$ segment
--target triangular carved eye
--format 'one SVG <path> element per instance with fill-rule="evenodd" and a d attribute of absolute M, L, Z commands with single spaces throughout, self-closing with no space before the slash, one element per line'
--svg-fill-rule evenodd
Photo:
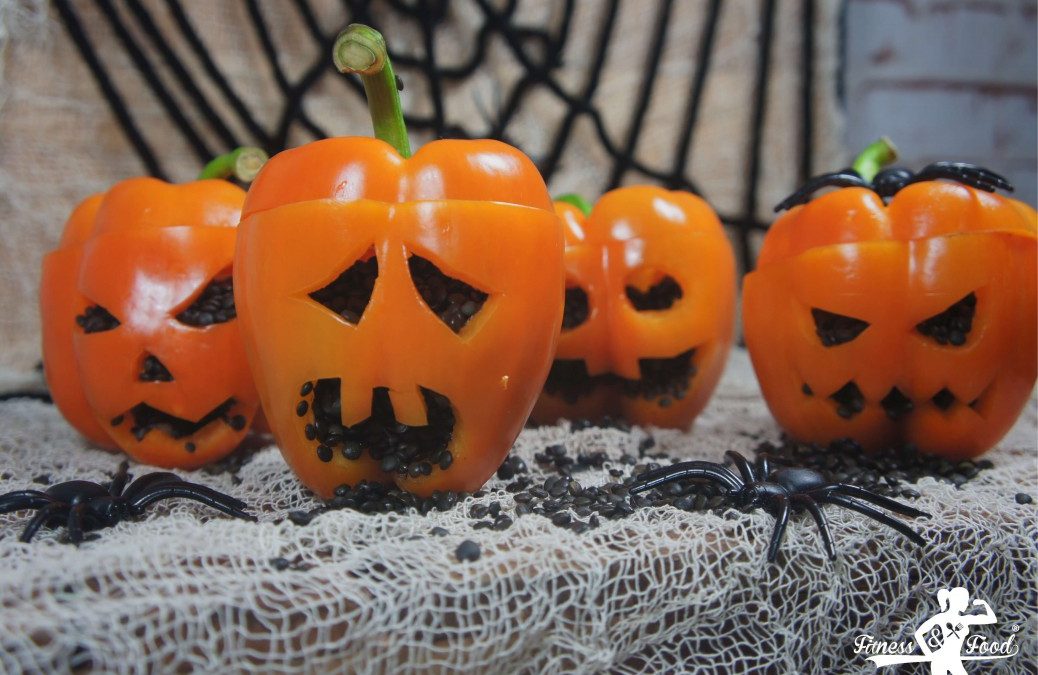
<path fill-rule="evenodd" d="M 417 255 L 411 255 L 408 261 L 409 270 L 415 286 L 426 305 L 455 333 L 459 333 L 472 317 L 480 311 L 488 297 L 487 293 L 481 291 L 462 281 L 447 275 L 430 261 Z"/>
<path fill-rule="evenodd" d="M 961 346 L 965 344 L 967 336 L 971 329 L 976 309 L 977 299 L 975 293 L 972 292 L 942 312 L 927 319 L 916 326 L 917 331 L 942 345 Z"/>
<path fill-rule="evenodd" d="M 231 276 L 211 281 L 196 300 L 187 308 L 175 316 L 176 320 L 183 324 L 195 327 L 202 327 L 230 321 L 236 318 L 236 311 L 233 292 L 233 282 Z"/>
<path fill-rule="evenodd" d="M 586 322 L 589 316 L 589 300 L 586 292 L 581 287 L 567 287 L 565 290 L 565 296 L 564 313 L 562 323 L 562 330 L 570 330 L 579 326 Z"/>
<path fill-rule="evenodd" d="M 345 270 L 326 286 L 310 294 L 308 296 L 351 324 L 358 324 L 370 301 L 375 282 L 378 276 L 378 263 L 372 248 L 367 253 Z"/>
<path fill-rule="evenodd" d="M 104 308 L 99 305 L 93 305 L 87 307 L 81 315 L 76 316 L 75 320 L 85 333 L 93 333 L 109 331 L 119 326 L 120 322 L 110 313 Z"/>
<path fill-rule="evenodd" d="M 814 307 L 811 311 L 816 328 L 816 332 L 824 347 L 836 346 L 856 339 L 861 332 L 868 328 L 869 323 L 862 320 L 818 309 Z"/>
<path fill-rule="evenodd" d="M 667 275 L 644 291 L 633 285 L 626 285 L 625 290 L 626 294 L 633 307 L 639 311 L 656 311 L 668 309 L 683 296 L 681 286 L 671 276 Z"/>

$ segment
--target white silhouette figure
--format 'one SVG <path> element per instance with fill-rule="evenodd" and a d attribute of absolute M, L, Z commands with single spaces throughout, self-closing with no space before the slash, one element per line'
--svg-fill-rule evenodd
<path fill-rule="evenodd" d="M 961 652 L 963 643 L 970 632 L 970 625 L 982 625 L 995 623 L 997 619 L 987 602 L 978 598 L 971 605 L 983 608 L 983 613 L 965 613 L 969 606 L 969 592 L 963 586 L 950 589 L 940 589 L 936 595 L 942 611 L 926 621 L 917 628 L 914 637 L 920 648 L 931 662 L 931 675 L 968 675 L 963 666 Z"/>

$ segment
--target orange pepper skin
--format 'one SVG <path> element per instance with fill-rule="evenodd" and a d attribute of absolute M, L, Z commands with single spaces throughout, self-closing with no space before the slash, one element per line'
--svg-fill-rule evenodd
<path fill-rule="evenodd" d="M 646 186 L 618 188 L 602 196 L 586 219 L 581 211 L 568 203 L 556 202 L 556 209 L 565 224 L 567 287 L 583 289 L 589 299 L 587 320 L 562 332 L 555 360 L 582 360 L 590 377 L 609 374 L 633 381 L 642 377 L 640 359 L 670 358 L 692 349 L 694 372 L 682 397 L 655 395 L 648 398 L 627 393 L 615 377 L 601 381 L 579 396 L 568 396 L 547 385 L 532 415 L 537 422 L 548 423 L 561 419 L 620 417 L 637 424 L 687 429 L 706 404 L 723 371 L 732 340 L 736 283 L 734 255 L 719 219 L 706 202 L 692 194 Z M 669 275 L 681 289 L 681 297 L 666 309 L 638 311 L 627 295 L 629 286 L 644 291 Z"/>
<path fill-rule="evenodd" d="M 116 445 L 136 460 L 163 467 L 194 468 L 223 457 L 239 445 L 259 404 L 245 357 L 236 319 L 200 327 L 181 322 L 175 317 L 192 304 L 212 280 L 229 275 L 244 191 L 225 181 L 215 179 L 174 186 L 151 178 L 134 178 L 115 185 L 107 193 L 89 198 L 74 212 L 58 249 L 46 256 L 41 291 L 45 373 L 59 409 L 80 432 L 100 445 Z M 138 439 L 133 431 L 138 403 L 187 422 L 198 422 L 231 398 L 233 402 L 202 427 L 176 439 L 165 424 L 156 424 Z M 87 332 L 75 320 L 89 305 L 102 307 L 119 322 L 106 330 Z M 172 380 L 143 379 L 141 370 L 148 355 L 159 360 Z"/>
<path fill-rule="evenodd" d="M 1036 380 L 1036 307 L 1036 211 L 1017 201 L 942 180 L 914 183 L 898 191 L 887 205 L 870 190 L 856 187 L 836 190 L 788 211 L 775 222 L 764 241 L 756 270 L 745 277 L 743 296 L 745 339 L 765 398 L 779 424 L 796 439 L 820 443 L 850 437 L 869 450 L 906 444 L 952 459 L 975 457 L 990 448 L 1009 430 L 1025 404 Z M 963 344 L 939 343 L 919 327 L 972 294 L 976 299 L 974 315 Z M 827 347 L 820 340 L 811 310 L 823 310 L 869 324 L 855 336 Z M 838 403 L 830 397 L 851 382 L 861 391 L 860 411 L 837 413 Z"/>
<path fill-rule="evenodd" d="M 118 449 L 103 425 L 97 421 L 85 396 L 74 353 L 73 340 L 76 316 L 81 315 L 90 303 L 75 291 L 82 253 L 82 244 L 90 235 L 103 195 L 87 197 L 71 214 L 57 249 L 45 255 L 42 264 L 40 296 L 40 308 L 44 374 L 52 400 L 71 426 L 95 445 L 107 449 Z"/>
<path fill-rule="evenodd" d="M 425 496 L 436 490 L 476 491 L 497 469 L 526 420 L 547 374 L 561 321 L 563 288 L 561 228 L 542 178 L 527 157 L 497 141 L 436 141 L 405 160 L 385 142 L 368 138 L 332 138 L 280 153 L 268 162 L 250 187 L 239 232 L 235 269 L 235 290 L 246 345 L 268 421 L 288 464 L 310 489 L 327 499 L 338 486 L 366 480 L 394 483 L 413 493 Z M 435 465 L 430 475 L 411 476 L 384 470 L 366 447 L 359 458 L 348 460 L 339 448 L 320 457 L 320 442 L 306 437 L 316 395 L 302 391 L 306 383 L 339 378 L 341 425 L 356 426 L 371 416 L 374 389 L 386 388 L 396 422 L 413 427 L 428 423 L 422 388 L 449 398 L 455 422 L 448 447 L 454 461 L 445 469 Z M 489 294 L 481 309 L 455 334 L 425 303 L 410 277 L 408 258 L 414 254 L 432 262 L 444 273 Z M 373 254 L 378 270 L 368 303 L 355 324 L 309 297 L 360 260 L 369 260 Z"/>

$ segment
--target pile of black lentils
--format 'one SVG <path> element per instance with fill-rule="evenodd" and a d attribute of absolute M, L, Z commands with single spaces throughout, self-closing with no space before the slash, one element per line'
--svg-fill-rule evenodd
<path fill-rule="evenodd" d="M 317 515 L 337 509 L 350 509 L 367 514 L 445 511 L 456 508 L 464 509 L 474 529 L 508 530 L 521 517 L 547 518 L 554 526 L 581 534 L 599 527 L 603 520 L 624 519 L 640 508 L 674 507 L 688 512 L 712 510 L 720 515 L 729 509 L 727 500 L 717 485 L 690 480 L 678 481 L 638 495 L 629 495 L 629 488 L 639 474 L 682 459 L 658 451 L 652 435 L 641 439 L 636 454 L 624 453 L 615 459 L 603 452 L 572 452 L 564 443 L 550 444 L 534 455 L 534 468 L 513 454 L 503 462 L 496 474 L 500 482 L 493 482 L 474 494 L 435 491 L 430 497 L 420 497 L 379 483 L 362 482 L 353 487 L 342 485 L 325 505 L 312 510 L 290 512 L 289 519 L 299 525 L 306 525 Z M 912 446 L 868 455 L 852 440 L 842 440 L 823 446 L 784 440 L 778 443 L 762 441 L 754 449 L 755 454 L 766 453 L 776 462 L 804 466 L 820 471 L 830 481 L 857 485 L 891 498 L 913 500 L 921 495 L 912 485 L 922 478 L 931 477 L 961 486 L 993 466 L 987 459 L 954 461 L 921 454 Z M 455 554 L 460 561 L 479 557 L 478 545 L 466 540 Z M 573 432 L 594 426 L 585 420 L 572 423 Z M 628 425 L 607 421 L 598 425 L 629 431 Z M 432 527 L 428 533 L 436 537 L 448 534 L 446 528 Z"/>

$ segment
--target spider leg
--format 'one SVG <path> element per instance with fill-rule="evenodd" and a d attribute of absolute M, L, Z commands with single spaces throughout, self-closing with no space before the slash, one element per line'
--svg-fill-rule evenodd
<path fill-rule="evenodd" d="M 754 474 L 754 468 L 750 462 L 741 454 L 735 451 L 730 450 L 725 452 L 725 457 L 732 461 L 739 471 L 742 477 L 744 483 L 748 484 L 754 482 L 757 478 Z"/>
<path fill-rule="evenodd" d="M 824 514 L 821 509 L 811 497 L 807 495 L 793 495 L 793 502 L 801 505 L 808 511 L 815 521 L 821 535 L 825 549 L 830 560 L 837 558 L 832 538 L 831 532 Z"/>
<path fill-rule="evenodd" d="M 127 486 L 122 496 L 128 499 L 132 499 L 151 487 L 161 483 L 180 483 L 187 482 L 172 472 L 153 472 L 139 477 Z"/>
<path fill-rule="evenodd" d="M 785 495 L 780 495 L 775 498 L 779 509 L 776 518 L 776 522 L 769 546 L 768 551 L 768 562 L 774 562 L 786 529 L 788 523 L 790 512 L 790 505 L 789 500 Z"/>
<path fill-rule="evenodd" d="M 956 162 L 938 162 L 926 166 L 906 183 L 907 184 L 944 178 L 956 181 L 984 191 L 993 192 L 997 189 L 1001 189 L 1011 193 L 1015 188 L 1002 176 L 982 167 L 966 163 Z"/>
<path fill-rule="evenodd" d="M 836 484 L 817 489 L 813 492 L 836 493 L 861 499 L 899 514 L 911 517 L 924 517 L 929 518 L 930 514 L 857 486 L 846 484 Z"/>
<path fill-rule="evenodd" d="M 871 185 L 850 168 L 843 171 L 825 174 L 811 178 L 800 188 L 780 202 L 774 209 L 776 213 L 809 201 L 813 193 L 825 187 L 863 187 L 871 190 Z"/>
<path fill-rule="evenodd" d="M 739 477 L 726 467 L 715 463 L 703 461 L 687 461 L 640 474 L 628 491 L 633 495 L 653 488 L 661 484 L 685 478 L 700 478 L 714 481 L 723 485 L 731 491 L 737 491 L 743 487 Z"/>
<path fill-rule="evenodd" d="M 757 463 L 757 471 L 760 477 L 760 480 L 767 480 L 767 479 L 771 472 L 771 461 L 770 456 L 766 453 L 762 453 L 758 455 L 756 465 Z"/>
<path fill-rule="evenodd" d="M 130 501 L 128 505 L 129 511 L 134 514 L 142 513 L 147 506 L 159 500 L 176 497 L 181 497 L 191 499 L 207 505 L 229 515 L 248 520 L 257 519 L 243 510 L 248 506 L 239 500 L 202 485 L 181 481 L 181 484 L 171 484 L 157 485 Z"/>
<path fill-rule="evenodd" d="M 129 463 L 123 460 L 120 464 L 109 487 L 109 492 L 110 496 L 119 496 L 123 490 L 129 477 L 128 472 Z"/>
<path fill-rule="evenodd" d="M 870 505 L 859 502 L 852 498 L 836 494 L 820 495 L 816 500 L 835 504 L 856 511 L 896 530 L 913 542 L 920 546 L 925 545 L 926 541 L 923 537 L 902 522 L 894 518 Z"/>
<path fill-rule="evenodd" d="M 88 508 L 88 503 L 78 503 L 69 510 L 68 519 L 66 527 L 68 539 L 71 542 L 78 545 L 83 541 L 84 535 L 84 517 Z"/>
<path fill-rule="evenodd" d="M 41 527 L 58 515 L 61 510 L 69 508 L 66 504 L 55 502 L 41 508 L 27 525 L 20 536 L 20 542 L 29 542 Z"/>
<path fill-rule="evenodd" d="M 54 499 L 42 491 L 34 490 L 23 490 L 21 491 L 11 492 L 4 495 L 0 496 L 0 514 L 27 509 L 37 509 L 53 502 Z"/>

